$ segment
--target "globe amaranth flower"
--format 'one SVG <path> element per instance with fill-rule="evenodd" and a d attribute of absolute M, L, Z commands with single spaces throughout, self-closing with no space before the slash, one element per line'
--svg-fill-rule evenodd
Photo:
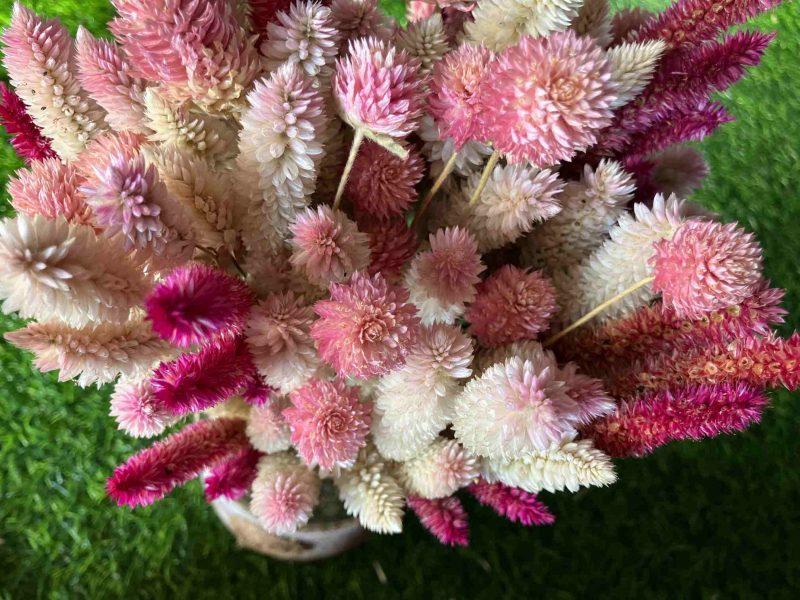
<path fill-rule="evenodd" d="M 311 326 L 311 336 L 315 340 L 320 357 L 331 365 L 343 377 L 367 378 L 386 373 L 402 365 L 418 333 L 419 323 L 414 306 L 407 303 L 408 293 L 400 287 L 388 284 L 380 274 L 370 276 L 357 271 L 347 283 L 330 285 L 330 299 L 318 301 L 313 308 L 320 318 Z"/>
<path fill-rule="evenodd" d="M 307 523 L 319 499 L 320 481 L 316 474 L 310 470 L 295 456 L 287 451 L 263 456 L 258 464 L 258 473 L 253 483 L 250 510 L 256 516 L 263 527 L 270 533 L 281 535 L 293 532 Z"/>

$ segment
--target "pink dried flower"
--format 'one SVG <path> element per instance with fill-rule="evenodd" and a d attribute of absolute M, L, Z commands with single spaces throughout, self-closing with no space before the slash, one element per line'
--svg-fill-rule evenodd
<path fill-rule="evenodd" d="M 652 260 L 654 271 L 653 291 L 661 292 L 664 305 L 675 311 L 678 316 L 696 317 L 703 313 L 737 305 L 752 296 L 761 280 L 762 252 L 752 233 L 748 233 L 733 223 L 725 225 L 716 222 L 689 220 L 679 227 L 671 240 L 661 240 L 655 244 L 656 252 Z"/>
<path fill-rule="evenodd" d="M 769 402 L 765 393 L 749 384 L 740 382 L 672 388 L 653 393 L 649 393 L 622 403 L 614 414 L 592 424 L 586 433 L 593 438 L 596 446 L 613 457 L 642 456 L 671 441 L 691 439 L 695 440 L 743 430 L 751 424 L 760 420 L 762 412 Z"/>
<path fill-rule="evenodd" d="M 136 159 L 146 141 L 145 136 L 131 131 L 123 131 L 121 132 L 106 132 L 91 140 L 81 154 L 79 160 L 73 163 L 76 170 L 85 178 L 94 181 L 93 185 L 99 185 L 99 176 L 110 168 L 115 160 L 131 161 Z"/>
<path fill-rule="evenodd" d="M 429 105 L 430 112 L 436 120 L 442 139 L 453 138 L 457 150 L 469 140 L 481 141 L 487 138 L 481 128 L 486 118 L 480 113 L 486 107 L 478 102 L 481 89 L 494 59 L 494 54 L 484 46 L 464 43 L 448 54 L 434 66 L 430 88 Z"/>
<path fill-rule="evenodd" d="M 406 4 L 406 19 L 411 23 L 424 20 L 432 16 L 437 10 L 437 6 L 436 2 L 425 0 L 409 0 Z"/>
<path fill-rule="evenodd" d="M 565 381 L 567 394 L 577 403 L 579 412 L 578 417 L 579 424 L 586 424 L 613 411 L 616 405 L 614 399 L 605 391 L 603 381 L 578 372 L 578 367 L 575 363 L 569 362 L 559 369 L 559 377 Z"/>
<path fill-rule="evenodd" d="M 414 230 L 408 227 L 406 221 L 400 217 L 389 221 L 371 220 L 365 222 L 359 220 L 359 228 L 370 236 L 370 264 L 367 271 L 371 276 L 379 272 L 388 282 L 393 282 L 398 279 L 405 265 L 415 254 L 419 245 L 419 241 Z"/>
<path fill-rule="evenodd" d="M 318 301 L 313 308 L 320 318 L 311 326 L 311 336 L 315 340 L 320 357 L 331 365 L 343 377 L 367 378 L 384 374 L 402 365 L 418 334 L 419 324 L 413 305 L 407 304 L 408 294 L 403 288 L 388 284 L 381 274 L 369 276 L 357 271 L 346 284 L 331 284 L 329 300 Z"/>
<path fill-rule="evenodd" d="M 65 163 L 56 158 L 33 161 L 28 169 L 20 169 L 9 179 L 7 191 L 11 197 L 11 204 L 17 211 L 31 216 L 39 214 L 51 219 L 62 215 L 68 222 L 85 225 L 90 225 L 92 218 L 92 213 L 79 189 L 84 180 L 71 163 Z"/>
<path fill-rule="evenodd" d="M 611 77 L 611 68 L 601 48 L 588 36 L 579 38 L 571 30 L 537 38 L 525 37 L 518 44 L 507 49 L 496 60 L 482 87 L 480 103 L 492 117 L 486 124 L 488 137 L 499 151 L 504 153 L 511 162 L 529 161 L 540 168 L 568 159 L 596 142 L 598 132 L 611 123 L 611 107 L 615 97 L 615 85 Z"/>
<path fill-rule="evenodd" d="M 419 75 L 420 63 L 403 51 L 399 51 L 384 41 L 372 37 L 351 41 L 348 50 L 348 54 L 338 60 L 333 81 L 333 91 L 344 120 L 355 129 L 366 129 L 374 133 L 396 138 L 405 137 L 417 128 L 423 115 L 425 79 Z"/>
<path fill-rule="evenodd" d="M 656 14 L 641 7 L 635 7 L 631 8 L 625 8 L 615 11 L 611 20 L 611 34 L 613 38 L 612 46 L 616 46 L 626 41 L 636 30 L 640 29 L 651 19 L 656 15 Z"/>
<path fill-rule="evenodd" d="M 282 11 L 287 11 L 292 4 L 292 0 L 247 0 L 250 8 L 249 14 L 251 23 L 251 28 L 254 33 L 258 34 L 258 38 L 256 42 L 256 47 L 260 47 L 266 36 L 268 24 L 275 21 L 278 13 Z"/>
<path fill-rule="evenodd" d="M 333 282 L 340 282 L 356 271 L 365 268 L 369 263 L 369 236 L 358 231 L 357 226 L 342 212 L 321 204 L 315 209 L 309 208 L 297 215 L 294 222 L 289 228 L 293 236 L 291 242 L 293 252 L 290 260 L 294 268 L 302 272 L 311 283 L 324 287 Z"/>
<path fill-rule="evenodd" d="M 12 136 L 11 143 L 17 154 L 28 162 L 57 157 L 56 153 L 52 150 L 50 141 L 42 135 L 40 128 L 34 122 L 28 113 L 24 103 L 11 88 L 0 82 L 0 124 L 5 128 L 7 133 Z"/>
<path fill-rule="evenodd" d="M 469 534 L 467 514 L 458 498 L 454 496 L 434 500 L 426 499 L 415 496 L 408 496 L 407 501 L 409 506 L 415 513 L 424 527 L 439 540 L 442 544 L 450 546 L 469 546 Z"/>
<path fill-rule="evenodd" d="M 122 465 L 116 468 L 106 487 L 107 492 L 120 506 L 125 505 L 133 507 L 148 505 L 162 498 L 176 487 L 185 483 L 199 475 L 202 471 L 244 448 L 248 442 L 244 432 L 245 422 L 240 419 L 221 418 L 213 420 L 204 420 L 190 425 L 132 456 Z"/>
<path fill-rule="evenodd" d="M 319 498 L 320 483 L 318 477 L 306 467 L 294 456 L 288 453 L 265 455 L 258 464 L 258 475 L 253 483 L 250 509 L 269 533 L 281 535 L 293 532 L 307 523 Z"/>
<path fill-rule="evenodd" d="M 206 345 L 195 354 L 185 354 L 170 362 L 162 363 L 154 372 L 151 382 L 155 394 L 160 404 L 174 415 L 182 415 L 207 409 L 231 397 L 248 382 L 251 372 L 250 358 L 243 349 L 240 342 L 233 340 L 219 340 Z"/>
<path fill-rule="evenodd" d="M 557 310 L 555 289 L 550 281 L 539 271 L 524 270 L 511 265 L 505 265 L 482 283 L 478 288 L 477 298 L 467 310 L 466 318 L 470 323 L 470 333 L 478 338 L 479 342 L 486 347 L 495 347 L 518 340 L 535 339 L 538 334 L 548 328 L 550 320 Z"/>
<path fill-rule="evenodd" d="M 274 20 L 267 25 L 268 38 L 261 47 L 261 51 L 267 58 L 267 68 L 273 70 L 284 64 L 299 65 L 308 76 L 314 77 L 322 73 L 325 68 L 331 66 L 336 56 L 339 34 L 335 27 L 331 10 L 320 2 L 298 0 L 290 5 L 288 9 L 277 13 Z"/>
<path fill-rule="evenodd" d="M 366 438 L 370 430 L 372 406 L 371 402 L 361 402 L 358 387 L 349 387 L 340 380 L 329 381 L 314 380 L 290 394 L 291 406 L 282 412 L 291 430 L 291 439 L 299 454 L 306 464 L 328 470 L 338 467 L 347 468 L 352 466 L 360 449 L 366 445 Z"/>
<path fill-rule="evenodd" d="M 247 285 L 239 279 L 207 265 L 193 264 L 176 269 L 155 287 L 146 300 L 146 310 L 155 332 L 174 345 L 184 348 L 222 336 L 236 336 L 242 331 L 253 300 Z"/>
<path fill-rule="evenodd" d="M 250 410 L 247 428 L 247 434 L 251 444 L 257 449 L 268 454 L 289 449 L 291 444 L 291 432 L 282 411 L 289 406 L 288 398 L 284 397 L 272 399 L 272 400 L 260 406 L 255 406 Z"/>
<path fill-rule="evenodd" d="M 313 340 L 310 335 L 310 328 L 315 316 L 311 306 L 306 305 L 302 297 L 298 297 L 290 290 L 269 295 L 253 308 L 248 319 L 246 334 L 246 341 L 256 367 L 267 383 L 286 393 L 304 384 L 314 373 L 318 366 Z"/>
<path fill-rule="evenodd" d="M 118 428 L 134 437 L 153 437 L 163 432 L 167 427 L 175 422 L 176 418 L 159 403 L 154 393 L 149 381 L 127 381 L 123 380 L 117 384 L 111 398 L 111 404 L 110 415 L 116 419 Z"/>
<path fill-rule="evenodd" d="M 218 498 L 223 497 L 236 501 L 248 492 L 257 474 L 257 465 L 263 454 L 251 447 L 246 447 L 235 454 L 225 459 L 214 466 L 205 481 L 205 497 L 208 502 L 212 502 Z"/>
<path fill-rule="evenodd" d="M 493 508 L 497 513 L 513 522 L 518 522 L 525 526 L 536 525 L 550 525 L 555 522 L 555 518 L 544 503 L 537 499 L 536 495 L 517 488 L 507 486 L 499 482 L 493 483 L 487 483 L 484 479 L 480 479 L 468 488 L 471 494 L 482 504 Z"/>
<path fill-rule="evenodd" d="M 403 214 L 417 199 L 416 185 L 420 182 L 424 174 L 424 162 L 418 153 L 412 151 L 405 159 L 397 156 L 375 143 L 368 141 L 361 145 L 346 187 L 346 194 L 357 211 L 367 213 L 384 220 L 394 216 Z"/>
<path fill-rule="evenodd" d="M 341 35 L 340 46 L 345 46 L 351 40 L 370 36 L 381 39 L 389 39 L 392 34 L 392 28 L 390 20 L 379 9 L 377 0 L 333 0 L 330 4 L 334 25 Z"/>

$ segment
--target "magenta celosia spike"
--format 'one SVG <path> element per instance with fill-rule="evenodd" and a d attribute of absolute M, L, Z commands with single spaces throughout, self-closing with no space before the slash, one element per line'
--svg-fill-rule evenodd
<path fill-rule="evenodd" d="M 631 36 L 638 41 L 661 39 L 665 41 L 673 48 L 689 47 L 714 39 L 721 33 L 733 26 L 744 23 L 753 17 L 780 4 L 782 0 L 728 0 L 724 2 L 717 0 L 679 0 L 654 18 L 649 20 Z"/>
<path fill-rule="evenodd" d="M 172 361 L 160 364 L 152 376 L 151 383 L 157 400 L 174 415 L 182 415 L 207 409 L 232 396 L 249 383 L 252 372 L 252 363 L 243 343 L 239 340 L 221 340 L 212 342 L 193 354 L 185 354 Z"/>
<path fill-rule="evenodd" d="M 184 484 L 215 464 L 248 445 L 244 420 L 224 418 L 197 422 L 137 453 L 116 469 L 107 482 L 106 488 L 108 495 L 119 504 L 132 507 L 148 505 L 162 498 L 176 487 Z"/>
<path fill-rule="evenodd" d="M 147 314 L 155 332 L 164 339 L 177 346 L 185 348 L 223 336 L 230 337 L 238 335 L 242 331 L 253 300 L 250 290 L 242 280 L 206 265 L 192 264 L 175 270 L 152 290 L 146 301 Z"/>
<path fill-rule="evenodd" d="M 415 496 L 407 496 L 407 503 L 417 516 L 424 527 L 439 540 L 442 544 L 452 546 L 468 546 L 469 540 L 469 531 L 467 514 L 460 500 L 454 496 L 438 499 L 427 499 Z"/>
<path fill-rule="evenodd" d="M 28 162 L 57 157 L 56 153 L 52 150 L 50 141 L 42 135 L 40 128 L 36 125 L 28 113 L 25 105 L 16 93 L 4 83 L 0 81 L 0 122 L 8 134 L 12 136 L 11 143 L 17 154 Z"/>
<path fill-rule="evenodd" d="M 277 20 L 277 13 L 287 11 L 292 3 L 292 0 L 247 0 L 250 6 L 250 11 L 251 31 L 259 36 L 255 44 L 258 49 L 267 36 L 267 28 L 268 24 Z"/>
<path fill-rule="evenodd" d="M 264 454 L 249 446 L 220 462 L 214 466 L 205 481 L 205 496 L 207 501 L 211 502 L 217 498 L 224 497 L 235 501 L 248 492 L 257 474 L 257 463 Z"/>
<path fill-rule="evenodd" d="M 657 152 L 677 143 L 691 141 L 698 141 L 710 135 L 716 128 L 725 123 L 734 119 L 719 103 L 704 101 L 690 107 L 683 107 L 667 114 L 649 127 L 631 138 L 623 155 L 644 156 Z"/>
<path fill-rule="evenodd" d="M 743 383 L 724 383 L 716 385 L 705 385 L 671 388 L 653 393 L 648 393 L 622 403 L 615 413 L 593 423 L 585 433 L 593 438 L 596 446 L 613 457 L 640 456 L 651 453 L 658 447 L 672 441 L 685 440 L 697 440 L 746 429 L 751 423 L 758 422 L 768 402 L 766 394 L 756 387 Z"/>
<path fill-rule="evenodd" d="M 252 365 L 245 384 L 241 392 L 242 398 L 249 404 L 256 407 L 265 405 L 275 395 L 275 389 L 264 383 L 262 378 L 258 373 L 254 365 Z"/>
<path fill-rule="evenodd" d="M 539 500 L 536 495 L 517 488 L 511 487 L 499 482 L 489 483 L 480 478 L 477 482 L 468 487 L 469 492 L 482 504 L 493 508 L 497 513 L 513 522 L 518 522 L 525 526 L 536 525 L 549 525 L 555 523 L 555 517 L 544 503 Z"/>

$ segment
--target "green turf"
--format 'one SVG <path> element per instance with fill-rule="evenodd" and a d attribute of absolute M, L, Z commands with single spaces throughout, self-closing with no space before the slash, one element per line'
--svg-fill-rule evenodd
<path fill-rule="evenodd" d="M 555 527 L 526 530 L 507 523 L 468 501 L 472 522 L 472 547 L 455 551 L 441 547 L 409 517 L 403 536 L 373 537 L 360 549 L 321 564 L 299 566 L 281 563 L 238 549 L 203 501 L 196 482 L 153 507 L 135 512 L 113 508 L 102 492 L 104 479 L 138 444 L 116 433 L 107 412 L 107 391 L 85 391 L 30 370 L 29 356 L 1 343 L 0 363 L 0 598 L 234 597 L 245 598 L 462 598 L 615 596 L 620 597 L 791 597 L 800 591 L 800 488 L 797 396 L 779 392 L 762 423 L 743 435 L 696 444 L 673 444 L 647 459 L 618 461 L 620 481 L 610 488 L 543 497 L 559 517 Z M 790 3 L 757 21 L 760 27 L 778 29 L 780 35 L 760 67 L 722 99 L 737 118 L 703 145 L 713 172 L 696 199 L 755 230 L 766 248 L 768 275 L 788 290 L 787 307 L 796 315 L 800 290 L 797 258 L 800 253 L 800 159 L 800 100 L 800 18 L 797 5 Z M 98 33 L 111 13 L 105 0 L 25 0 L 43 13 L 60 16 L 73 28 L 81 21 Z M 7 145 L 0 144 L 0 179 L 18 164 Z M 20 322 L 3 316 L 0 331 L 12 329 Z M 378 562 L 389 579 L 380 585 L 373 564 Z M 10 8 L 0 8 L 0 25 L 6 24 Z"/>

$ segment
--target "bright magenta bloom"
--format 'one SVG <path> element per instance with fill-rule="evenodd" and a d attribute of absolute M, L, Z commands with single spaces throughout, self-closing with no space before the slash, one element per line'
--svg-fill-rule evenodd
<path fill-rule="evenodd" d="M 319 300 L 313 308 L 320 318 L 311 326 L 311 336 L 315 340 L 320 357 L 331 365 L 343 377 L 368 378 L 386 373 L 402 365 L 418 334 L 419 324 L 414 305 L 407 304 L 408 292 L 401 287 L 388 284 L 381 274 L 369 276 L 357 271 L 347 283 L 330 285 L 330 300 Z"/>
<path fill-rule="evenodd" d="M 423 526 L 439 540 L 442 544 L 450 546 L 468 546 L 469 540 L 469 532 L 467 514 L 460 500 L 455 496 L 438 499 L 426 499 L 415 496 L 408 496 L 407 501 L 409 506 L 416 514 Z"/>
<path fill-rule="evenodd" d="M 514 522 L 518 522 L 525 526 L 536 525 L 549 525 L 555 523 L 555 518 L 544 503 L 537 499 L 536 495 L 517 488 L 507 486 L 499 482 L 491 484 L 480 478 L 475 484 L 469 486 L 469 490 L 481 504 L 489 506 L 499 514 Z"/>
<path fill-rule="evenodd" d="M 0 122 L 8 134 L 12 136 L 11 143 L 17 153 L 28 162 L 56 157 L 49 140 L 42 135 L 41 130 L 34 122 L 21 99 L 4 83 L 0 81 Z"/>
<path fill-rule="evenodd" d="M 239 499 L 248 492 L 257 474 L 257 465 L 263 454 L 251 447 L 246 447 L 215 465 L 205 481 L 205 496 L 208 502 L 223 497 L 234 500 Z"/>

